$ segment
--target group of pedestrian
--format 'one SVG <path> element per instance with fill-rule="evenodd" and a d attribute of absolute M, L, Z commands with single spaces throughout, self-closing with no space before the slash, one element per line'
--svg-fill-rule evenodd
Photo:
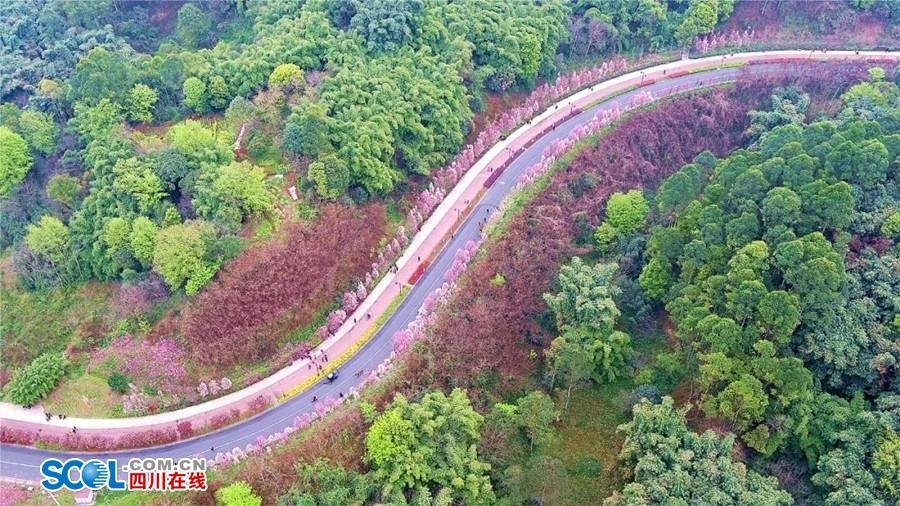
<path fill-rule="evenodd" d="M 52 419 L 54 415 L 50 412 L 44 411 L 45 420 L 48 422 Z M 58 416 L 59 420 L 63 420 L 63 419 L 67 418 L 67 415 L 61 414 L 56 415 Z"/>

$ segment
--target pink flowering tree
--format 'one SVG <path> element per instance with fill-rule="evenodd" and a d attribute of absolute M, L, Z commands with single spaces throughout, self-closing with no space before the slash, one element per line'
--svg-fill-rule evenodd
<path fill-rule="evenodd" d="M 333 333 L 337 331 L 346 319 L 348 314 L 342 309 L 338 309 L 331 312 L 326 319 L 327 323 L 327 328 L 329 333 Z"/>
<path fill-rule="evenodd" d="M 342 303 L 342 309 L 346 314 L 350 314 L 359 306 L 359 301 L 355 293 L 356 292 L 347 292 L 343 294 Z"/>

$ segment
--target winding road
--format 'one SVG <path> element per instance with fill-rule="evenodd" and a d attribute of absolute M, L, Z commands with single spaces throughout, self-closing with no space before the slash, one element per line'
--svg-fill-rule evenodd
<path fill-rule="evenodd" d="M 179 457 L 196 456 L 211 459 L 218 453 L 252 443 L 260 436 L 267 436 L 290 426 L 296 416 L 313 410 L 313 398 L 337 397 L 339 392 L 347 392 L 360 380 L 351 371 L 374 369 L 390 356 L 392 349 L 391 336 L 414 319 L 425 297 L 444 282 L 443 276 L 452 262 L 454 254 L 470 240 L 477 240 L 480 235 L 479 221 L 485 217 L 487 210 L 496 208 L 514 187 L 520 175 L 529 167 L 540 160 L 543 149 L 554 140 L 564 138 L 577 126 L 590 120 L 601 109 L 626 108 L 635 93 L 650 91 L 656 98 L 672 90 L 714 86 L 735 80 L 741 72 L 760 74 L 779 72 L 797 63 L 797 58 L 813 56 L 809 51 L 773 52 L 756 60 L 789 60 L 782 63 L 765 63 L 736 68 L 718 68 L 671 78 L 662 78 L 665 69 L 670 77 L 674 69 L 715 65 L 723 60 L 722 56 L 670 63 L 616 78 L 626 85 L 659 76 L 662 80 L 590 106 L 539 138 L 511 162 L 496 182 L 484 191 L 477 203 L 468 207 L 468 216 L 453 229 L 452 239 L 434 257 L 426 272 L 390 318 L 375 336 L 341 367 L 342 374 L 332 383 L 320 382 L 298 395 L 252 418 L 226 428 L 192 439 L 160 447 L 107 453 L 82 453 L 53 451 L 0 443 L 0 478 L 38 482 L 41 478 L 39 467 L 43 460 L 50 457 L 65 459 L 71 457 L 118 458 L 121 466 L 129 458 L 152 457 Z M 829 51 L 829 56 L 836 54 L 836 59 L 880 59 L 900 62 L 898 54 L 882 52 L 860 53 Z M 579 105 L 591 103 L 590 89 L 580 93 Z M 729 56 L 728 61 L 737 61 L 746 55 Z M 571 97 L 559 103 L 567 105 L 573 102 Z M 535 122 L 531 129 L 541 129 L 541 123 Z"/>

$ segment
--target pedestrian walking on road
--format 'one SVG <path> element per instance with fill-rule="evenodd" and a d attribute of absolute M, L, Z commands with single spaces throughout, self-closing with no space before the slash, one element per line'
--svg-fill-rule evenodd
<path fill-rule="evenodd" d="M 371 313 L 367 313 L 367 319 L 371 319 Z"/>
<path fill-rule="evenodd" d="M 73 426 L 72 431 L 73 434 L 76 434 L 77 432 L 77 427 Z"/>
<path fill-rule="evenodd" d="M 339 398 L 343 398 L 344 396 L 345 395 L 341 392 L 339 392 Z"/>
<path fill-rule="evenodd" d="M 314 403 L 317 402 L 318 399 L 317 396 L 314 395 L 312 398 L 312 402 Z"/>

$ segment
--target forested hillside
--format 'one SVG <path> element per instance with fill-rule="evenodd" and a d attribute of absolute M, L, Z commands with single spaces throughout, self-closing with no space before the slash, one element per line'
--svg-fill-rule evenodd
<path fill-rule="evenodd" d="M 64 352 L 79 372 L 98 348 L 136 336 L 149 337 L 147 350 L 170 338 L 188 362 L 186 388 L 164 394 L 163 406 L 193 401 L 192 386 L 220 372 L 211 365 L 234 367 L 227 374 L 259 379 L 242 367 L 282 351 L 270 367 L 292 360 L 288 341 L 304 349 L 329 310 L 341 305 L 341 292 L 363 293 L 372 280 L 368 269 L 390 243 L 413 200 L 407 194 L 428 183 L 426 177 L 452 159 L 475 134 L 473 120 L 491 96 L 527 91 L 553 78 L 568 57 L 589 58 L 649 44 L 653 25 L 665 28 L 653 48 L 673 45 L 712 29 L 731 12 L 732 3 L 706 0 L 675 5 L 657 4 L 653 20 L 627 20 L 604 3 L 520 2 L 359 1 L 355 0 L 171 2 L 31 2 L 16 0 L 0 5 L 3 29 L 0 63 L 0 143 L 2 147 L 0 247 L 4 247 L 3 313 L 14 315 L 3 322 L 4 381 L 43 352 Z M 81 392 L 115 402 L 102 383 L 121 373 L 137 388 L 160 393 L 164 385 L 127 366 L 121 356 L 104 365 L 93 365 L 59 401 Z M 597 24 L 646 26 L 635 32 L 594 34 L 586 47 L 577 41 L 580 33 L 593 33 Z M 36 320 L 43 307 L 53 306 L 49 320 Z M 251 306 L 241 302 L 248 291 L 258 298 Z M 259 344 L 253 351 L 226 343 Z M 294 256 L 282 249 L 269 243 L 290 244 Z M 363 220 L 371 233 L 355 234 Z M 353 247 L 355 253 L 340 255 L 342 246 Z M 212 355 L 205 349 L 222 338 Z M 326 230 L 342 230 L 322 241 Z M 296 232 L 311 225 L 311 236 Z M 226 276 L 215 275 L 233 262 Z"/>
<path fill-rule="evenodd" d="M 749 461 L 765 465 L 799 497 L 805 497 L 802 469 L 808 467 L 812 491 L 823 504 L 891 504 L 897 500 L 900 387 L 897 380 L 900 354 L 900 272 L 895 225 L 900 207 L 900 90 L 875 67 L 868 82 L 854 86 L 842 96 L 843 107 L 836 118 L 804 124 L 802 116 L 810 99 L 794 90 L 778 90 L 773 97 L 773 110 L 752 113 L 754 144 L 718 161 L 711 158 L 687 165 L 665 182 L 647 207 L 607 205 L 600 247 L 633 266 L 642 265 L 638 279 L 644 296 L 664 306 L 675 327 L 671 350 L 655 357 L 656 367 L 638 371 L 641 384 L 665 386 L 674 371 L 697 388 L 692 400 L 704 415 L 740 438 Z M 638 465 L 633 482 L 613 504 L 629 504 L 641 499 L 664 502 L 673 496 L 696 501 L 698 491 L 658 487 L 676 461 L 643 462 L 642 450 L 627 450 L 622 455 L 628 465 Z M 633 224 L 645 221 L 648 207 L 652 209 L 648 227 L 636 233 Z M 614 338 L 595 335 L 593 341 L 616 343 Z"/>
<path fill-rule="evenodd" d="M 177 496 L 203 505 L 230 495 L 268 504 L 768 504 L 885 505 L 900 502 L 900 94 L 898 69 L 810 66 L 797 75 L 741 80 L 733 86 L 691 94 L 639 112 L 581 145 L 509 211 L 432 325 L 379 384 L 311 427 L 274 452 L 253 451 L 248 462 L 218 470 L 208 494 Z M 771 13 L 728 21 L 733 12 L 752 10 L 731 0 L 464 0 L 221 0 L 194 2 L 12 0 L 0 3 L 0 319 L 3 401 L 76 416 L 140 415 L 184 406 L 256 381 L 297 359 L 341 325 L 409 240 L 410 213 L 421 223 L 416 195 L 493 120 L 564 69 L 663 51 L 726 51 L 727 45 L 768 47 L 770 31 L 753 32 Z M 899 34 L 897 1 L 854 1 L 800 6 L 778 1 L 788 40 L 800 31 L 839 38 L 851 27 L 874 45 Z M 323 415 L 340 402 L 316 405 Z M 432 191 L 429 212 L 443 193 Z"/>

